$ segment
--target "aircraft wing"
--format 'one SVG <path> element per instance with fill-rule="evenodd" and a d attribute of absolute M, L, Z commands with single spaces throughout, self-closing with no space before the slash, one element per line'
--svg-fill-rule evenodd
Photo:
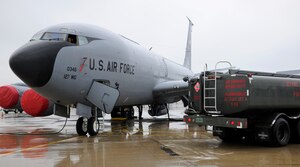
<path fill-rule="evenodd" d="M 188 83 L 183 81 L 184 80 L 178 80 L 176 81 L 170 81 L 162 82 L 156 85 L 153 90 L 153 94 L 154 98 L 157 103 L 170 103 L 179 101 L 181 99 L 183 100 L 185 97 L 185 100 L 188 94 Z"/>
<path fill-rule="evenodd" d="M 281 71 L 275 73 L 284 74 L 295 75 L 299 75 L 300 73 L 300 69 L 298 69 L 296 70 Z"/>

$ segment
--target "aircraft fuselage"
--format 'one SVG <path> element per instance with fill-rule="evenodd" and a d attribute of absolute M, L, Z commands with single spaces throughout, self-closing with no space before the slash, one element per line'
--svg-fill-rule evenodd
<path fill-rule="evenodd" d="M 64 24 L 47 28 L 37 33 L 36 37 L 41 33 L 41 37 L 30 42 L 15 52 L 11 58 L 10 64 L 14 72 L 27 84 L 42 95 L 51 99 L 56 103 L 66 105 L 79 103 L 91 105 L 86 98 L 93 82 L 96 81 L 117 89 L 120 94 L 115 106 L 127 106 L 145 104 L 151 104 L 155 101 L 152 91 L 156 84 L 166 81 L 175 80 L 180 80 L 185 76 L 194 75 L 190 70 L 176 63 L 157 55 L 151 51 L 143 48 L 138 44 L 120 35 L 115 34 L 107 30 L 100 28 L 87 25 L 75 24 Z M 65 37 L 72 35 L 76 37 L 77 42 L 73 44 L 61 39 L 58 40 L 45 38 L 46 33 L 56 33 Z M 52 46 L 58 51 L 51 53 L 46 49 L 40 49 Z M 14 68 L 19 64 L 26 64 L 25 67 Z M 33 56 L 35 49 L 41 50 Z M 22 51 L 27 49 L 26 56 Z M 26 73 L 32 73 L 32 78 L 30 74 L 23 74 Z M 82 38 L 81 45 L 79 38 Z M 44 56 L 48 54 L 48 57 Z"/>

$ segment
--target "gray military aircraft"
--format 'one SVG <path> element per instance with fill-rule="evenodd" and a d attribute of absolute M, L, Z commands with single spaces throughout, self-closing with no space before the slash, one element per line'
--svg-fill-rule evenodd
<path fill-rule="evenodd" d="M 143 48 L 137 43 L 123 36 L 99 27 L 83 24 L 62 24 L 53 26 L 42 30 L 35 34 L 29 42 L 14 52 L 9 61 L 10 66 L 14 73 L 29 86 L 40 94 L 50 99 L 55 103 L 54 108 L 54 114 L 69 117 L 70 106 L 75 106 L 77 114 L 81 117 L 77 120 L 76 128 L 78 135 L 96 135 L 99 130 L 98 116 L 101 111 L 110 114 L 114 117 L 120 113 L 128 112 L 132 114 L 133 106 L 150 105 L 149 114 L 153 116 L 160 116 L 168 113 L 167 103 L 175 102 L 182 100 L 187 104 L 188 84 L 182 81 L 182 77 L 194 75 L 191 70 L 191 33 L 193 24 L 189 19 L 189 27 L 185 61 L 184 65 L 180 65 L 154 53 L 151 50 Z"/>

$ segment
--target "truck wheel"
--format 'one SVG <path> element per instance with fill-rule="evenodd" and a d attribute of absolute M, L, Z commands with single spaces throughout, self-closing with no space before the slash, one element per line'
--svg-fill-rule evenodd
<path fill-rule="evenodd" d="M 275 123 L 273 126 L 271 135 L 272 137 L 272 141 L 275 146 L 284 146 L 288 144 L 290 139 L 290 128 L 288 122 L 283 118 L 279 118 Z"/>
<path fill-rule="evenodd" d="M 294 132 L 295 134 L 294 135 L 294 139 L 295 141 L 293 142 L 300 143 L 300 120 L 298 120 L 296 124 Z"/>

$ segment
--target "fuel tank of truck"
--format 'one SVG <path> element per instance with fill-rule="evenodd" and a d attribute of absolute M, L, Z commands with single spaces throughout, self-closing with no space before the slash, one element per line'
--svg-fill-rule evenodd
<path fill-rule="evenodd" d="M 294 78 L 281 77 L 259 76 L 226 75 L 222 75 L 217 81 L 216 98 L 216 106 L 218 111 L 220 111 L 220 114 L 225 115 L 233 114 L 241 112 L 248 110 L 254 110 L 258 111 L 265 110 L 265 111 L 272 110 L 300 110 L 300 79 Z"/>
<path fill-rule="evenodd" d="M 268 73 L 260 73 L 254 76 L 252 72 L 242 71 L 244 74 L 238 74 L 230 72 L 223 74 L 209 73 L 205 75 L 203 72 L 200 76 L 189 81 L 189 107 L 201 113 L 206 113 L 212 115 L 227 115 L 241 113 L 245 111 L 256 112 L 272 111 L 276 110 L 281 111 L 287 111 L 300 110 L 300 78 L 287 75 L 280 75 Z"/>

